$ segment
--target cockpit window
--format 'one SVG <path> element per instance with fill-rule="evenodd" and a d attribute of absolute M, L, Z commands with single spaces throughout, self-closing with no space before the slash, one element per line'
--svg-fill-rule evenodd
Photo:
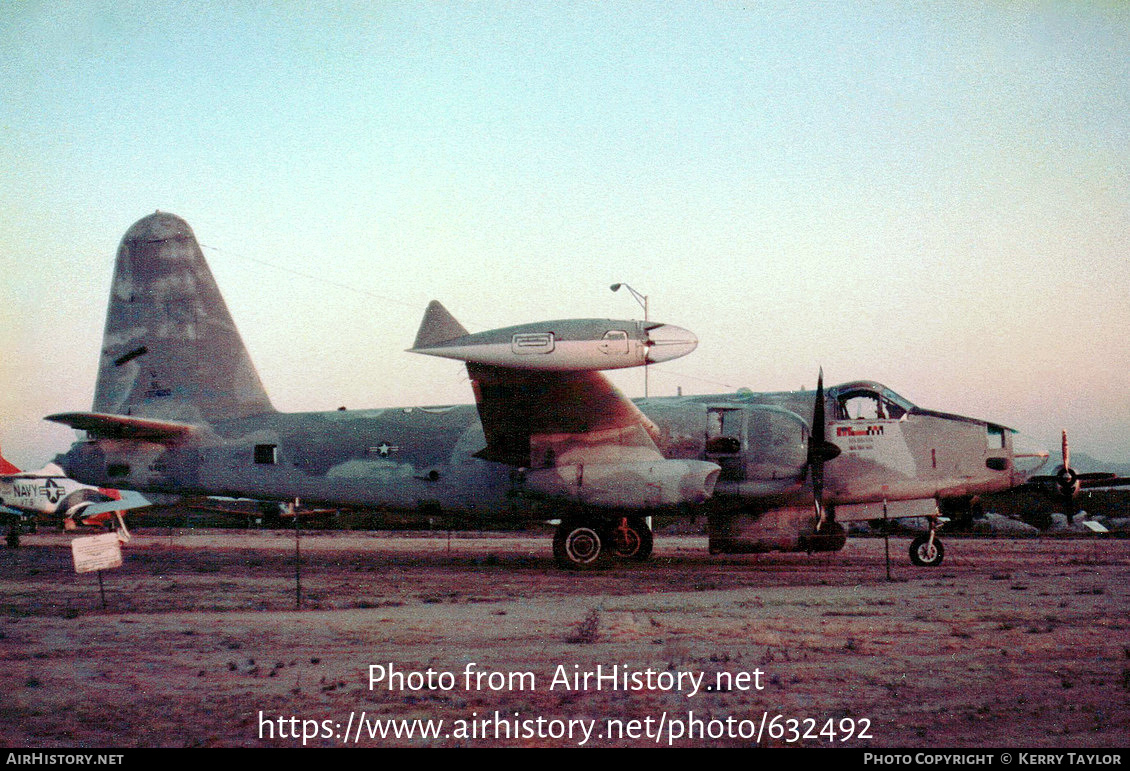
<path fill-rule="evenodd" d="M 868 389 L 855 389 L 838 395 L 836 405 L 838 420 L 883 420 L 887 419 L 896 420 L 900 419 L 907 413 L 909 406 L 894 398 L 894 394 Z"/>

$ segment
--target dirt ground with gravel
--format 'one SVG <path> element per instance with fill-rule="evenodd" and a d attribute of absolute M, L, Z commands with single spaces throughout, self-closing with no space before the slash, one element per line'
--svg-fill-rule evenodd
<path fill-rule="evenodd" d="M 703 537 L 658 537 L 654 561 L 580 573 L 555 569 L 547 536 L 407 536 L 384 533 L 303 533 L 300 543 L 301 608 L 296 610 L 295 541 L 286 531 L 148 530 L 124 547 L 124 566 L 103 574 L 107 607 L 102 609 L 96 574 L 74 574 L 67 533 L 27 535 L 20 549 L 0 551 L 0 746 L 13 748 L 175 746 L 444 746 L 823 745 L 883 748 L 908 747 L 1130 748 L 1130 539 L 946 539 L 946 562 L 939 568 L 912 568 L 906 556 L 907 539 L 891 539 L 892 580 L 886 579 L 883 539 L 852 539 L 841 553 L 710 557 Z"/>

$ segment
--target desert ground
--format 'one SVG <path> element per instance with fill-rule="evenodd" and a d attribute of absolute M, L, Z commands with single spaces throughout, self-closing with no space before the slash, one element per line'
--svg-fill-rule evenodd
<path fill-rule="evenodd" d="M 151 746 L 667 746 L 760 745 L 764 746 L 1130 748 L 1130 539 L 946 539 L 946 562 L 938 568 L 914 568 L 906 557 L 907 538 L 891 539 L 892 580 L 886 579 L 883 539 L 852 539 L 841 553 L 711 557 L 701 536 L 658 537 L 653 561 L 579 573 L 556 569 L 547 536 L 303 532 L 299 543 L 301 607 L 296 610 L 295 539 L 288 531 L 150 530 L 134 535 L 120 568 L 103 572 L 106 602 L 103 610 L 96 574 L 74 574 L 68 533 L 25 535 L 21 549 L 0 551 L 0 746 L 15 748 L 95 748 Z"/>

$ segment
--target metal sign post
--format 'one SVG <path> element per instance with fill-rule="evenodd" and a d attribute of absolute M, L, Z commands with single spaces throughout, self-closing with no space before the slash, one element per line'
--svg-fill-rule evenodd
<path fill-rule="evenodd" d="M 889 525 L 887 500 L 883 499 L 883 506 L 884 537 L 885 547 L 886 579 L 892 581 L 891 571 L 889 539 L 890 535 L 890 529 Z"/>
<path fill-rule="evenodd" d="M 299 505 L 299 501 L 296 497 L 292 503 L 287 504 L 294 519 L 295 547 L 295 575 L 296 583 L 295 606 L 296 610 L 301 610 L 301 564 L 300 541 L 300 529 L 298 509 Z"/>

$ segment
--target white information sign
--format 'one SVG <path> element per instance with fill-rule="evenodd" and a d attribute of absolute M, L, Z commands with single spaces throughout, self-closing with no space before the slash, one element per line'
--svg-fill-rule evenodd
<path fill-rule="evenodd" d="M 71 543 L 76 573 L 84 573 L 119 567 L 122 565 L 122 560 L 119 537 L 116 533 L 111 532 L 99 535 L 75 538 Z"/>

